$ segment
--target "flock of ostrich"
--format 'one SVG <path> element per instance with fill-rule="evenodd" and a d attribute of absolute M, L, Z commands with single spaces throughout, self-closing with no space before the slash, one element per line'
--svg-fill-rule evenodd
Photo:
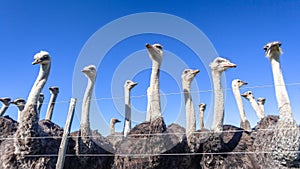
<path fill-rule="evenodd" d="M 174 123 L 166 126 L 161 111 L 159 87 L 159 80 L 160 68 L 163 57 L 163 50 L 161 44 L 145 44 L 152 63 L 152 70 L 150 80 L 150 85 L 147 91 L 148 103 L 146 121 L 131 128 L 131 111 L 130 92 L 138 83 L 128 80 L 124 83 L 125 113 L 123 133 L 115 132 L 114 125 L 122 121 L 115 118 L 111 119 L 110 130 L 110 135 L 106 137 L 102 136 L 98 131 L 90 128 L 89 112 L 91 99 L 95 83 L 97 69 L 93 64 L 83 68 L 82 73 L 87 76 L 88 81 L 82 104 L 80 127 L 78 131 L 70 133 L 67 141 L 65 158 L 62 168 L 71 169 L 121 169 L 142 168 L 187 169 L 210 168 L 300 168 L 299 150 L 300 144 L 300 130 L 293 116 L 281 69 L 280 58 L 282 51 L 280 42 L 275 41 L 269 43 L 264 46 L 265 55 L 270 61 L 272 69 L 279 115 L 264 115 L 264 108 L 265 98 L 256 99 L 251 91 L 240 94 L 240 87 L 248 83 L 238 79 L 232 81 L 232 89 L 240 115 L 240 126 L 224 125 L 224 95 L 221 83 L 222 72 L 237 66 L 228 60 L 220 57 L 215 58 L 210 65 L 213 83 L 214 107 L 214 116 L 211 130 L 205 128 L 203 120 L 206 104 L 202 103 L 199 106 L 199 119 L 200 129 L 196 130 L 196 113 L 190 92 L 190 86 L 199 70 L 185 69 L 182 74 L 182 84 L 185 101 L 186 119 L 186 128 Z M 0 111 L 0 169 L 53 169 L 57 167 L 58 155 L 64 129 L 51 121 L 53 111 L 59 88 L 55 86 L 50 87 L 51 96 L 45 119 L 40 120 L 40 112 L 44 97 L 41 93 L 47 80 L 51 67 L 51 59 L 48 52 L 42 51 L 34 55 L 33 65 L 40 64 L 40 70 L 37 78 L 26 101 L 21 98 L 13 100 L 7 97 L 0 99 L 3 105 Z M 243 97 L 250 102 L 260 120 L 256 126 L 251 126 L 246 116 L 243 106 Z M 18 107 L 18 117 L 17 121 L 4 114 L 11 103 Z"/>

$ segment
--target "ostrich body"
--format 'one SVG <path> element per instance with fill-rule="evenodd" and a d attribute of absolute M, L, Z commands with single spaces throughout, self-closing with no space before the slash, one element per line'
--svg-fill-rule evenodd
<path fill-rule="evenodd" d="M 184 92 L 185 103 L 186 113 L 186 132 L 188 136 L 189 134 L 190 133 L 196 131 L 196 119 L 195 115 L 194 106 L 192 102 L 192 98 L 190 92 L 190 87 L 191 83 L 198 72 L 199 74 L 199 70 L 185 69 L 182 74 L 181 79 L 182 77 L 182 85 Z"/>
<path fill-rule="evenodd" d="M 45 94 L 41 93 L 39 95 L 37 106 L 38 113 L 40 113 L 42 105 L 43 105 L 44 99 L 44 95 Z"/>
<path fill-rule="evenodd" d="M 261 98 L 261 97 L 257 99 L 257 102 L 263 114 L 265 113 L 264 109 L 264 105 L 266 100 L 265 98 Z"/>
<path fill-rule="evenodd" d="M 254 148 L 256 152 L 262 151 L 273 152 L 269 154 L 262 154 L 258 153 L 257 157 L 258 161 L 262 166 L 271 167 L 278 167 L 282 168 L 287 167 L 300 167 L 297 161 L 299 159 L 299 155 L 297 152 L 299 149 L 300 139 L 300 135 L 298 126 L 296 122 L 293 117 L 289 99 L 286 89 L 281 69 L 280 62 L 280 56 L 282 52 L 281 43 L 276 41 L 268 43 L 264 46 L 265 54 L 270 60 L 273 76 L 276 96 L 279 112 L 279 118 L 277 123 L 270 127 L 269 127 L 267 131 L 257 131 L 256 137 L 254 142 Z M 256 145 L 260 145 L 257 148 Z"/>
<path fill-rule="evenodd" d="M 251 104 L 252 107 L 255 111 L 257 115 L 260 119 L 260 121 L 263 117 L 264 119 L 264 115 L 261 109 L 256 101 L 254 96 L 252 92 L 250 91 L 248 91 L 240 95 L 242 96 L 248 100 Z"/>
<path fill-rule="evenodd" d="M 251 129 L 250 122 L 247 120 L 246 115 L 244 111 L 244 109 L 240 92 L 240 87 L 244 86 L 242 85 L 247 85 L 247 83 L 239 79 L 236 79 L 232 81 L 232 88 L 233 92 L 238 108 L 240 115 L 241 120 L 240 125 L 240 127 L 248 131 L 252 130 Z"/>
<path fill-rule="evenodd" d="M 214 116 L 212 128 L 214 132 L 221 132 L 224 119 L 224 95 L 221 84 L 221 73 L 230 68 L 234 68 L 237 66 L 236 65 L 225 59 L 220 57 L 217 57 L 210 65 L 210 67 L 212 71 L 212 77 L 214 90 Z"/>
<path fill-rule="evenodd" d="M 199 124 L 200 130 L 204 129 L 204 112 L 206 108 L 206 104 L 205 103 L 201 103 L 200 105 L 199 103 Z"/>
<path fill-rule="evenodd" d="M 115 124 L 120 122 L 122 121 L 120 121 L 116 118 L 112 118 L 110 122 L 110 134 L 115 134 Z"/>
<path fill-rule="evenodd" d="M 150 81 L 150 85 L 147 91 L 148 100 L 147 111 L 146 121 L 150 121 L 154 120 L 159 117 L 161 117 L 161 110 L 160 99 L 159 84 L 159 80 L 160 68 L 162 60 L 163 55 L 162 46 L 159 44 L 155 44 L 151 45 L 146 43 L 146 47 L 148 51 L 150 59 L 151 59 L 152 63 L 152 69 Z"/>
<path fill-rule="evenodd" d="M 3 116 L 6 111 L 8 108 L 11 102 L 11 98 L 5 97 L 4 98 L 0 98 L 0 100 L 2 104 L 2 106 L 0 110 L 0 116 Z"/>
<path fill-rule="evenodd" d="M 47 120 L 51 121 L 54 107 L 58 93 L 59 93 L 59 88 L 57 86 L 53 86 L 49 88 L 51 95 L 51 96 L 47 110 L 46 116 L 45 120 Z"/>
<path fill-rule="evenodd" d="M 22 119 L 22 114 L 21 114 L 24 109 L 26 102 L 23 98 L 20 98 L 16 99 L 12 102 L 11 103 L 16 105 L 18 109 L 18 122 L 20 123 Z"/>
<path fill-rule="evenodd" d="M 125 114 L 124 129 L 123 133 L 124 137 L 126 137 L 130 131 L 131 129 L 131 109 L 130 96 L 130 92 L 133 87 L 137 85 L 137 83 L 130 80 L 127 80 L 124 85 L 125 102 Z"/>

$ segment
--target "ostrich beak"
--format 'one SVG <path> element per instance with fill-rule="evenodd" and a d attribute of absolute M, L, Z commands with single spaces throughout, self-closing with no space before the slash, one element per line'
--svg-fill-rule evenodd
<path fill-rule="evenodd" d="M 139 83 L 136 82 L 132 84 L 133 87 L 137 85 Z"/>
<path fill-rule="evenodd" d="M 193 73 L 195 75 L 201 71 L 199 70 L 194 70 Z"/>
<path fill-rule="evenodd" d="M 152 48 L 152 45 L 151 45 L 147 43 L 145 46 L 147 47 L 145 48 Z"/>
<path fill-rule="evenodd" d="M 246 97 L 247 97 L 247 94 L 243 93 L 245 94 L 241 94 L 241 96 Z"/>
<path fill-rule="evenodd" d="M 242 82 L 243 85 L 247 85 L 249 83 L 246 82 Z"/>
<path fill-rule="evenodd" d="M 39 60 L 34 60 L 32 63 L 32 65 L 35 65 L 39 63 Z"/>
<path fill-rule="evenodd" d="M 236 68 L 237 67 L 236 64 L 230 63 L 228 63 L 228 64 L 223 67 L 233 68 Z"/>
<path fill-rule="evenodd" d="M 122 122 L 120 120 L 116 120 L 116 123 Z"/>

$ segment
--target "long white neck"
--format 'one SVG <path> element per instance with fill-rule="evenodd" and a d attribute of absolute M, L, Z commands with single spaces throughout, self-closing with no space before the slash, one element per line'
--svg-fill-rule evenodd
<path fill-rule="evenodd" d="M 22 112 L 24 108 L 24 106 L 17 106 L 18 108 L 18 123 L 20 123 L 22 119 Z"/>
<path fill-rule="evenodd" d="M 87 87 L 86 89 L 83 100 L 82 107 L 81 121 L 80 126 L 80 130 L 81 136 L 83 141 L 89 141 L 90 139 L 90 123 L 89 119 L 90 103 L 94 86 L 94 81 L 89 78 L 88 79 Z"/>
<path fill-rule="evenodd" d="M 9 107 L 4 104 L 2 104 L 2 106 L 0 110 L 0 116 L 3 116 L 6 111 L 8 108 Z"/>
<path fill-rule="evenodd" d="M 186 82 L 183 81 L 182 84 L 184 92 L 185 101 L 186 115 L 186 133 L 190 133 L 196 131 L 196 121 L 195 116 L 194 105 L 193 105 L 191 96 L 190 91 L 190 83 Z"/>
<path fill-rule="evenodd" d="M 30 105 L 37 105 L 37 100 L 38 102 L 39 95 L 41 92 L 48 78 L 50 69 L 51 68 L 51 64 L 50 62 L 47 64 L 42 64 L 40 68 L 39 74 L 32 88 L 28 98 L 24 109 L 25 109 Z"/>
<path fill-rule="evenodd" d="M 238 108 L 240 115 L 241 121 L 244 122 L 247 120 L 246 115 L 244 109 L 242 100 L 239 88 L 237 87 L 233 87 L 233 93 L 235 97 L 235 98 Z"/>
<path fill-rule="evenodd" d="M 205 128 L 204 127 L 204 109 L 202 108 L 200 108 L 199 121 L 200 130 L 201 129 Z"/>
<path fill-rule="evenodd" d="M 56 100 L 58 94 L 56 93 L 51 93 L 51 96 L 47 110 L 47 111 L 45 119 L 51 121 L 54 107 Z"/>
<path fill-rule="evenodd" d="M 129 89 L 125 87 L 124 89 L 125 97 L 125 116 L 124 129 L 123 133 L 125 138 L 127 136 L 131 129 L 131 110 L 130 95 L 130 91 Z"/>
<path fill-rule="evenodd" d="M 220 132 L 223 130 L 222 127 L 224 119 L 224 95 L 222 90 L 221 81 L 221 73 L 213 70 L 212 73 L 213 82 L 214 90 L 214 115 L 212 129 L 215 132 Z"/>
<path fill-rule="evenodd" d="M 280 65 L 280 62 L 279 55 L 275 54 L 272 54 L 274 55 L 270 57 L 270 60 L 272 68 L 274 82 L 275 88 L 276 97 L 278 105 L 280 117 L 291 118 L 292 118 L 292 110 L 290 104 L 290 102 L 283 77 Z"/>
<path fill-rule="evenodd" d="M 37 102 L 40 94 L 48 78 L 50 71 L 51 66 L 51 62 L 47 63 L 49 64 L 41 64 L 39 74 L 32 88 L 26 103 L 24 109 L 22 113 L 21 112 L 22 116 L 21 125 L 19 125 L 19 127 L 23 127 L 23 122 L 25 126 L 28 123 L 37 123 L 39 119 L 39 113 L 37 109 Z M 34 107 L 34 111 L 32 112 L 28 110 L 32 107 L 32 106 Z M 33 127 L 35 126 L 33 125 L 29 125 Z"/>
<path fill-rule="evenodd" d="M 149 91 L 148 96 L 149 94 L 148 98 L 150 98 L 150 102 L 147 103 L 151 105 L 149 107 L 148 105 L 149 112 L 147 112 L 150 116 L 150 121 L 152 121 L 159 117 L 161 117 L 161 109 L 160 100 L 159 83 L 160 63 L 157 63 L 159 62 L 153 60 L 152 63 L 152 70 L 151 74 Z"/>
<path fill-rule="evenodd" d="M 257 102 L 263 116 L 264 116 L 264 104 L 260 103 L 262 102 Z"/>
<path fill-rule="evenodd" d="M 115 134 L 115 123 L 112 123 L 111 121 L 110 126 L 110 133 L 111 135 Z"/>
<path fill-rule="evenodd" d="M 249 100 L 251 104 L 251 105 L 255 111 L 257 115 L 260 119 L 264 118 L 264 116 L 259 106 L 258 105 L 258 104 L 254 98 L 252 97 L 250 97 Z"/>

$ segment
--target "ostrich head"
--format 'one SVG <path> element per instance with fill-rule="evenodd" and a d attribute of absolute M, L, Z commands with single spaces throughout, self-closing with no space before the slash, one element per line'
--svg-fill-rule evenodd
<path fill-rule="evenodd" d="M 115 124 L 121 122 L 121 121 L 116 118 L 112 118 L 110 122 L 112 123 L 110 124 Z"/>
<path fill-rule="evenodd" d="M 125 85 L 124 83 L 124 88 L 125 88 L 129 90 L 130 90 L 139 83 L 134 82 L 130 80 L 126 80 Z"/>
<path fill-rule="evenodd" d="M 236 79 L 232 81 L 232 88 L 239 88 L 243 86 L 243 85 L 247 85 L 248 83 L 247 82 L 243 82 L 243 81 L 239 79 Z"/>
<path fill-rule="evenodd" d="M 199 103 L 199 107 L 200 111 L 204 111 L 206 108 L 206 104 L 205 103 L 201 103 L 200 105 Z"/>
<path fill-rule="evenodd" d="M 34 55 L 34 61 L 32 63 L 33 65 L 38 64 L 46 64 L 50 63 L 51 59 L 49 53 L 45 51 L 40 51 L 40 52 Z"/>
<path fill-rule="evenodd" d="M 186 83 L 190 84 L 194 78 L 200 71 L 200 70 L 185 69 L 183 72 L 181 77 L 183 82 L 188 82 Z"/>
<path fill-rule="evenodd" d="M 152 44 L 154 45 L 146 44 L 146 47 L 148 51 L 149 55 L 151 59 L 151 60 L 158 61 L 156 62 L 161 63 L 163 55 L 163 50 L 161 49 L 163 49 L 162 45 L 158 44 Z"/>
<path fill-rule="evenodd" d="M 50 92 L 53 94 L 58 94 L 59 92 L 59 88 L 56 86 L 53 86 L 49 87 Z"/>
<path fill-rule="evenodd" d="M 252 92 L 250 91 L 248 91 L 240 95 L 242 96 L 248 100 L 253 99 L 254 99 L 254 96 Z"/>
<path fill-rule="evenodd" d="M 5 98 L 0 98 L 0 101 L 4 104 L 2 105 L 9 106 L 11 102 L 11 98 L 7 97 L 3 97 Z"/>
<path fill-rule="evenodd" d="M 261 97 L 257 99 L 257 102 L 263 105 L 265 104 L 266 99 L 265 98 L 261 98 Z"/>
<path fill-rule="evenodd" d="M 96 77 L 97 69 L 96 71 L 96 66 L 92 65 L 87 65 L 89 66 L 84 67 L 82 70 L 83 73 L 90 79 L 94 81 Z"/>
<path fill-rule="evenodd" d="M 217 57 L 210 65 L 210 67 L 213 71 L 222 72 L 230 68 L 235 68 L 236 66 L 237 65 L 232 63 L 228 60 L 220 57 Z"/>
<path fill-rule="evenodd" d="M 25 99 L 21 98 L 19 98 L 15 99 L 15 100 L 11 102 L 11 104 L 15 104 L 18 108 L 23 107 L 24 107 L 26 103 Z"/>
<path fill-rule="evenodd" d="M 282 54 L 281 42 L 277 41 L 272 42 L 268 43 L 264 46 L 265 55 L 269 58 L 270 58 L 272 54 L 276 54 L 276 56 L 280 56 L 280 54 Z"/>

